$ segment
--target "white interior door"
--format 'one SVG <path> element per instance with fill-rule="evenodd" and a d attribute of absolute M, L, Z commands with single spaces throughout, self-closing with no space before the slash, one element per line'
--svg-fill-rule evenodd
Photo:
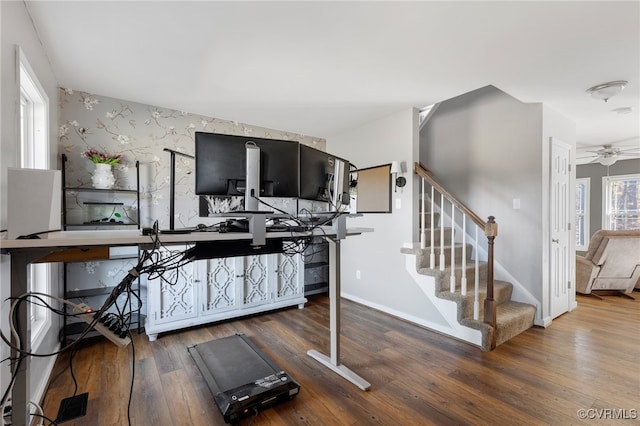
<path fill-rule="evenodd" d="M 550 214 L 551 218 L 550 253 L 550 315 L 552 319 L 568 311 L 570 302 L 570 292 L 574 290 L 571 285 L 571 279 L 572 267 L 574 260 L 571 255 L 572 219 L 572 209 L 574 205 L 572 201 L 570 160 L 571 156 L 571 146 L 552 137 L 551 146 L 551 187 Z"/>

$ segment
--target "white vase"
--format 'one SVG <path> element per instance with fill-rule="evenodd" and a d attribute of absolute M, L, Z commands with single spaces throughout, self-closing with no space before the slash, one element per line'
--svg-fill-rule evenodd
<path fill-rule="evenodd" d="M 96 163 L 94 173 L 92 177 L 92 183 L 94 188 L 99 189 L 112 189 L 115 183 L 115 178 L 112 170 L 112 166 L 108 164 L 100 163 Z"/>

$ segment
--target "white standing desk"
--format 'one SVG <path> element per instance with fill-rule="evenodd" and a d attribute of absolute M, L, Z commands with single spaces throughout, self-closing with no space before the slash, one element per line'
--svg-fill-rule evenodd
<path fill-rule="evenodd" d="M 11 255 L 11 297 L 18 297 L 28 292 L 27 267 L 33 263 L 68 262 L 104 259 L 109 259 L 109 248 L 124 246 L 137 246 L 143 249 L 148 248 L 153 242 L 151 236 L 143 236 L 137 231 L 71 231 L 50 233 L 46 239 L 0 239 L 0 252 Z M 324 355 L 315 350 L 309 350 L 307 354 L 363 390 L 369 390 L 369 383 L 340 363 L 340 240 L 345 237 L 373 231 L 369 228 L 346 228 L 343 220 L 341 226 L 316 228 L 313 233 L 266 232 L 265 238 L 279 238 L 302 237 L 311 235 L 323 237 L 329 241 L 330 253 L 330 356 Z M 28 409 L 30 394 L 30 357 L 26 356 L 14 373 L 16 375 L 12 395 L 12 425 L 28 425 L 30 416 Z M 249 240 L 253 238 L 251 233 L 192 232 L 188 234 L 159 234 L 159 240 L 163 245 L 233 240 Z M 28 304 L 23 304 L 17 311 L 18 320 L 21 327 L 17 332 L 23 347 L 28 353 L 30 349 L 30 327 L 28 327 L 29 311 Z M 12 358 L 19 354 L 12 348 Z"/>

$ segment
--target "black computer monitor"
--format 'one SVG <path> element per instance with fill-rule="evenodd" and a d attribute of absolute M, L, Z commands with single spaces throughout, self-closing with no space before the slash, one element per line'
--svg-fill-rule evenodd
<path fill-rule="evenodd" d="M 260 150 L 260 197 L 278 197 L 297 198 L 299 194 L 299 142 L 202 132 L 195 132 L 195 162 L 196 166 L 195 191 L 197 195 L 230 196 L 244 196 L 246 189 L 246 142 L 253 142 Z"/>
<path fill-rule="evenodd" d="M 299 198 L 303 199 L 330 202 L 335 199 L 334 204 L 339 201 L 344 205 L 349 205 L 349 189 L 350 162 L 326 152 L 301 144 L 300 147 L 300 194 Z M 339 169 L 339 176 L 335 176 L 336 170 L 336 164 L 340 162 L 342 165 Z M 339 193 L 337 197 L 332 196 L 335 191 Z"/>

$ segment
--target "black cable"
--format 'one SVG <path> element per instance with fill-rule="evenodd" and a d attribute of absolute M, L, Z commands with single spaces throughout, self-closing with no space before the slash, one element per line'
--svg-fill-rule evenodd
<path fill-rule="evenodd" d="M 251 420 L 247 426 L 249 426 L 253 425 L 256 420 L 258 416 L 259 412 L 257 407 L 254 407 L 253 410 L 254 414 Z"/>
<path fill-rule="evenodd" d="M 74 386 L 74 390 L 72 396 L 76 396 L 77 395 L 78 385 L 76 377 L 73 368 L 73 359 L 79 350 L 78 345 L 71 350 L 69 360 L 69 368 L 71 376 L 73 380 Z"/>
<path fill-rule="evenodd" d="M 263 204 L 268 207 L 281 213 L 288 216 L 288 218 L 296 222 L 297 223 L 301 223 L 298 218 L 291 214 L 272 205 L 259 198 L 254 195 L 251 195 L 252 198 L 256 199 L 259 203 Z"/>
<path fill-rule="evenodd" d="M 33 413 L 32 412 L 31 416 L 40 418 L 49 422 L 49 425 L 58 425 L 57 420 L 55 420 L 51 419 L 43 414 Z"/>
<path fill-rule="evenodd" d="M 77 395 L 78 387 L 78 383 L 73 368 L 73 359 L 79 350 L 79 343 L 76 347 L 75 345 L 70 352 L 69 359 L 69 369 L 74 385 L 74 389 L 73 393 L 71 397 L 75 397 Z M 62 415 L 63 415 L 71 403 L 71 400 L 67 400 L 59 409 L 59 415 Z M 60 420 L 59 416 L 54 420 L 53 419 L 53 424 L 57 424 Z"/>
<path fill-rule="evenodd" d="M 130 329 L 132 319 L 131 312 L 125 313 L 117 303 L 117 297 L 126 292 L 125 310 L 128 305 L 129 311 L 135 299 L 139 311 L 142 305 L 142 301 L 137 293 L 133 291 L 131 285 L 138 277 L 142 271 L 149 272 L 158 271 L 160 265 L 158 261 L 145 266 L 146 262 L 153 260 L 159 246 L 159 240 L 156 236 L 151 238 L 154 243 L 152 249 L 144 252 L 138 263 L 120 283 L 110 293 L 100 309 L 94 313 L 93 320 L 80 335 L 77 340 L 55 352 L 47 354 L 40 354 L 28 351 L 23 346 L 24 342 L 20 341 L 20 346 L 15 345 L 2 332 L 0 335 L 5 343 L 18 352 L 19 356 L 15 361 L 15 367 L 11 376 L 10 382 L 2 398 L 2 407 L 6 404 L 14 384 L 17 378 L 17 374 L 26 356 L 36 356 L 40 357 L 57 355 L 71 349 L 69 367 L 74 383 L 74 397 L 77 393 L 78 385 L 73 368 L 73 357 L 77 352 L 81 341 L 93 328 L 111 306 L 115 305 L 119 315 L 116 315 L 119 329 L 126 329 L 129 336 L 132 337 Z M 47 308 L 58 315 L 75 316 L 80 314 L 70 314 L 54 307 L 36 294 L 28 293 L 20 297 L 10 298 L 13 302 L 14 315 L 11 319 L 13 330 L 20 330 L 17 312 L 19 312 L 21 304 L 26 302 Z M 161 273 L 181 267 L 187 262 L 179 260 L 183 258 L 183 252 L 176 252 L 171 257 L 171 264 L 168 268 L 165 264 Z M 132 376 L 129 399 L 128 412 L 128 420 L 131 425 L 130 409 L 133 395 L 134 376 Z M 135 350 L 132 343 L 133 363 L 132 373 L 135 374 Z M 40 415 L 51 424 L 57 424 L 57 420 L 52 420 Z"/>
<path fill-rule="evenodd" d="M 61 231 L 61 229 L 55 229 L 53 230 L 49 230 L 41 231 L 25 235 L 21 235 L 16 238 L 17 239 L 40 239 L 39 235 L 48 233 L 57 232 Z"/>
<path fill-rule="evenodd" d="M 133 397 L 133 393 L 135 376 L 135 346 L 131 332 L 129 329 L 128 334 L 131 340 L 131 354 L 132 372 L 130 389 L 127 409 L 127 413 L 128 425 L 131 426 L 131 405 Z"/>

